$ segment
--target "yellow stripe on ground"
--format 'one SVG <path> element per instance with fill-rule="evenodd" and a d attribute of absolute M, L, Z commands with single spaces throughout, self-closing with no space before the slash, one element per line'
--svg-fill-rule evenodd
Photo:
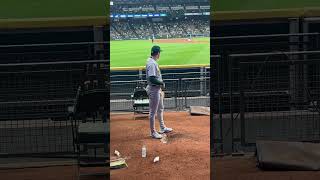
<path fill-rule="evenodd" d="M 210 65 L 208 64 L 190 64 L 188 65 L 160 65 L 161 70 L 162 69 L 173 69 L 190 68 L 195 68 L 206 67 L 210 67 Z M 143 70 L 146 68 L 143 66 L 138 66 L 134 67 L 111 67 L 111 71 L 122 71 L 139 70 Z"/>
<path fill-rule="evenodd" d="M 213 12 L 211 18 L 216 21 L 233 20 L 250 20 L 259 19 L 280 18 L 287 18 L 306 17 L 310 17 L 319 16 L 320 14 L 320 8 L 294 8 L 292 9 L 282 9 L 262 10 L 258 10 L 238 11 L 221 11 Z"/>
<path fill-rule="evenodd" d="M 109 24 L 109 20 L 107 16 L 91 16 L 85 17 L 87 16 L 83 17 L 76 17 L 54 18 L 41 18 L 19 19 L 0 19 L 0 29 L 4 29 L 23 28 L 46 28 L 65 27 L 73 27 L 94 26 L 105 26 Z"/>

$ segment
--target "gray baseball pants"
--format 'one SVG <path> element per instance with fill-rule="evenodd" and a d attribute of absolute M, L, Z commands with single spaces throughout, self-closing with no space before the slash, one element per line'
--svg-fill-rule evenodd
<path fill-rule="evenodd" d="M 147 91 L 149 98 L 149 112 L 150 128 L 151 132 L 155 132 L 156 131 L 155 124 L 155 120 L 156 114 L 160 124 L 160 128 L 165 128 L 164 119 L 163 120 L 164 105 L 163 103 L 164 95 L 159 87 L 153 86 L 149 86 L 147 87 Z"/>

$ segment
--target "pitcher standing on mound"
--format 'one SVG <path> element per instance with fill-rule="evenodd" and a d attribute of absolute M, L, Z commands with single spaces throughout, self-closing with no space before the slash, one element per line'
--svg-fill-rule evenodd
<path fill-rule="evenodd" d="M 151 50 L 151 57 L 147 59 L 146 70 L 146 74 L 147 82 L 148 84 L 146 89 L 149 97 L 149 109 L 150 129 L 151 135 L 153 138 L 160 139 L 163 137 L 161 134 L 170 132 L 174 129 L 166 127 L 164 121 L 163 117 L 164 107 L 163 101 L 164 97 L 164 93 L 162 90 L 165 86 L 165 85 L 162 79 L 161 72 L 159 68 L 159 66 L 157 62 L 159 60 L 161 51 L 159 46 L 153 46 Z M 155 125 L 155 118 L 156 114 L 160 124 L 160 129 L 159 134 L 156 130 Z"/>

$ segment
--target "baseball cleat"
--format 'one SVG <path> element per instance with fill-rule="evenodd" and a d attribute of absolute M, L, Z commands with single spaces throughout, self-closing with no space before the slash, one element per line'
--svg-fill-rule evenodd
<path fill-rule="evenodd" d="M 152 138 L 159 139 L 163 138 L 163 136 L 155 131 L 156 132 L 152 132 L 151 135 Z"/>
<path fill-rule="evenodd" d="M 172 128 L 164 127 L 166 128 L 161 128 L 159 132 L 161 134 L 166 133 L 168 133 L 174 130 Z"/>

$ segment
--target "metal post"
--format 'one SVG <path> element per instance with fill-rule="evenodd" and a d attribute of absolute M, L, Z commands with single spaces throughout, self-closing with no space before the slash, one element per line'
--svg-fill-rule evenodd
<path fill-rule="evenodd" d="M 233 151 L 233 114 L 232 93 L 232 60 L 231 62 L 232 58 L 230 57 L 227 58 L 228 66 L 229 67 L 228 70 L 229 74 L 228 74 L 229 96 L 230 118 L 227 118 L 222 121 L 223 125 L 224 132 L 223 135 L 223 152 L 229 154 L 231 154 Z"/>
<path fill-rule="evenodd" d="M 95 26 L 93 29 L 94 38 L 94 42 L 103 42 L 103 26 Z M 105 59 L 104 56 L 104 48 L 103 46 L 105 45 L 98 43 L 100 44 L 95 44 L 94 47 L 95 53 L 95 57 L 100 60 L 104 60 Z"/>
<path fill-rule="evenodd" d="M 291 98 L 291 103 L 290 101 L 291 107 L 290 107 L 293 111 L 295 108 L 297 103 L 298 97 L 298 85 L 296 79 L 298 77 L 299 69 L 296 64 L 292 64 L 291 66 L 290 64 L 290 90 L 289 90 Z M 290 18 L 289 21 L 289 29 L 290 33 L 299 33 L 299 19 L 297 18 Z M 291 36 L 289 37 L 290 47 L 290 51 L 298 51 L 299 49 L 299 44 L 298 46 L 299 38 L 300 37 L 295 36 Z M 296 55 L 290 55 L 290 60 L 293 61 L 298 59 L 298 56 Z"/>
<path fill-rule="evenodd" d="M 241 129 L 240 131 L 241 135 L 240 140 L 241 138 L 241 145 L 245 146 L 244 145 L 246 144 L 246 140 L 245 125 L 245 96 L 244 91 L 245 85 L 244 83 L 245 79 L 244 72 L 241 71 L 241 62 L 240 64 L 240 96 L 240 115 Z"/>
<path fill-rule="evenodd" d="M 142 80 L 143 80 L 143 70 L 141 69 L 139 69 L 139 79 Z"/>
<path fill-rule="evenodd" d="M 218 58 L 218 85 L 219 97 L 219 101 L 218 99 L 219 103 L 218 105 L 219 111 L 218 109 L 219 113 L 219 118 L 220 138 L 222 143 L 223 141 L 223 127 L 222 112 L 221 108 L 222 104 L 223 104 L 221 98 L 222 100 L 222 92 L 223 82 L 224 84 L 223 80 L 223 76 L 221 76 L 221 72 L 223 65 L 221 57 L 219 60 Z M 222 150 L 223 148 L 223 143 L 222 145 Z"/>
<path fill-rule="evenodd" d="M 180 110 L 183 110 L 183 94 L 182 90 L 183 90 L 182 84 L 182 80 L 183 79 L 179 78 L 178 87 L 178 91 L 179 89 L 178 94 L 179 99 L 178 103 L 179 101 L 179 106 Z"/>
<path fill-rule="evenodd" d="M 177 112 L 178 110 L 178 99 L 177 101 L 178 95 L 178 80 L 174 80 L 175 86 L 175 96 L 174 94 L 175 102 L 175 106 Z"/>
<path fill-rule="evenodd" d="M 187 108 L 187 83 L 184 83 L 184 96 L 185 104 L 185 108 Z"/>
<path fill-rule="evenodd" d="M 204 84 L 203 82 L 204 78 L 203 79 L 204 75 L 204 67 L 200 67 L 200 92 L 202 96 L 205 95 Z"/>
<path fill-rule="evenodd" d="M 306 89 L 308 88 L 308 65 L 304 64 L 303 65 L 303 96 L 303 100 L 306 105 L 308 105 L 308 101 Z M 308 35 L 304 36 L 303 37 L 303 49 L 304 51 L 308 51 L 309 49 L 308 44 L 310 39 Z M 303 33 L 308 33 L 309 31 L 309 22 L 303 21 Z M 303 55 L 303 59 L 305 62 L 308 58 L 308 55 Z"/>

